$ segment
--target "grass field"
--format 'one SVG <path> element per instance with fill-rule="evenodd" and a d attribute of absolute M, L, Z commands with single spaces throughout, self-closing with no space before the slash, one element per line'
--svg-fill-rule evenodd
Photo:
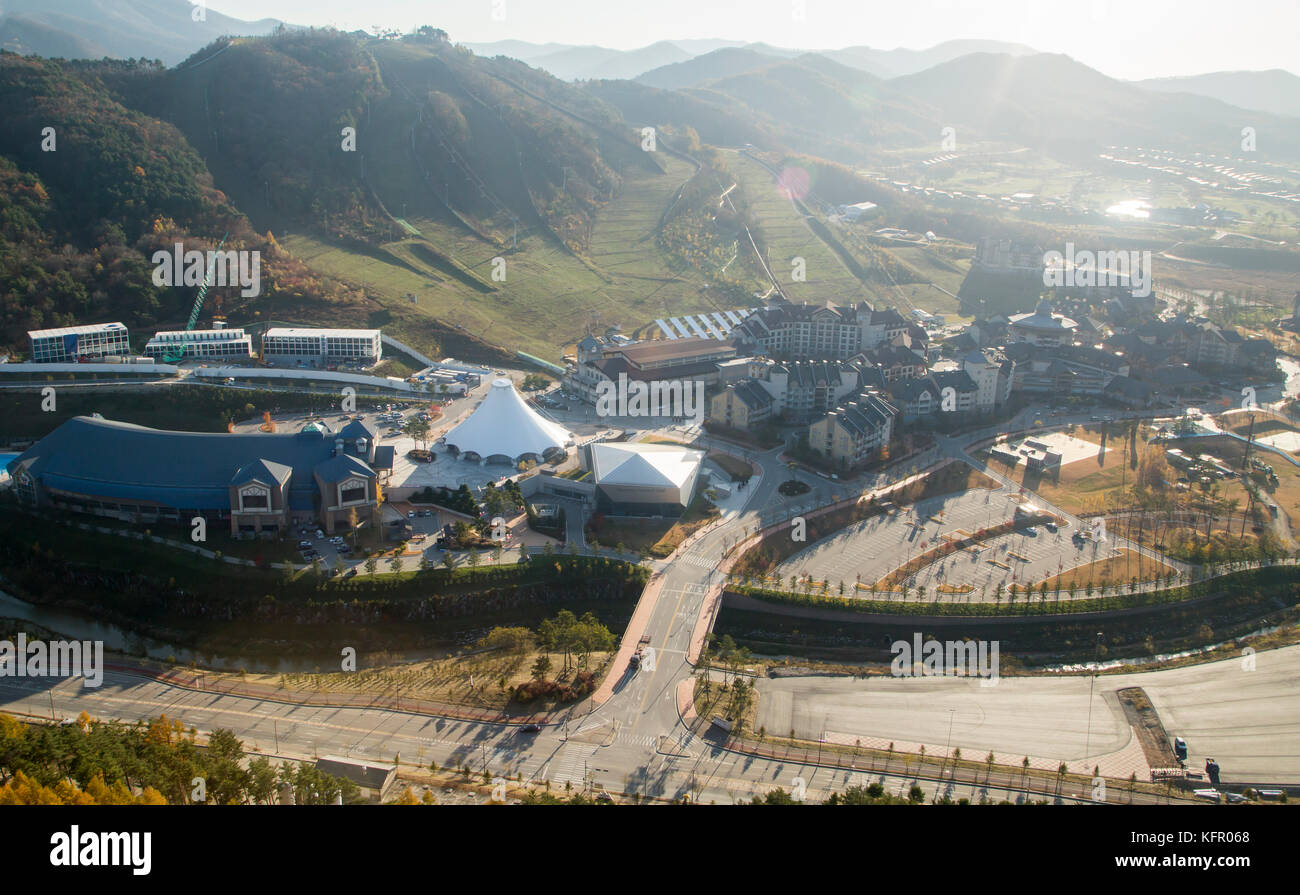
<path fill-rule="evenodd" d="M 505 709 L 516 686 L 531 679 L 530 668 L 543 653 L 533 650 L 514 653 L 503 650 L 493 650 L 402 664 L 390 664 L 384 655 L 366 657 L 369 666 L 352 672 L 225 675 L 208 674 L 211 678 L 227 677 L 239 682 L 327 693 L 358 694 L 433 700 L 446 703 L 498 709 Z M 550 676 L 564 683 L 572 679 L 577 663 L 562 673 L 562 655 L 550 654 L 555 671 Z M 602 670 L 613 654 L 595 651 L 587 657 L 586 669 L 596 671 Z"/>
<path fill-rule="evenodd" d="M 1044 582 L 1050 592 L 1058 587 L 1065 590 L 1084 588 L 1091 584 L 1098 587 L 1118 583 L 1128 583 L 1134 578 L 1141 582 L 1162 578 L 1168 573 L 1174 571 L 1172 567 L 1134 551 L 1125 550 L 1119 555 L 1096 561 L 1068 570 L 1062 574 L 1033 584 L 1030 589 L 1037 590 Z"/>
<path fill-rule="evenodd" d="M 702 495 L 697 495 L 678 520 L 642 519 L 621 519 L 602 517 L 597 531 L 588 533 L 589 540 L 594 536 L 603 547 L 614 547 L 621 542 L 627 549 L 638 552 L 645 550 L 657 557 L 666 557 L 695 531 L 718 518 L 720 512 Z"/>
<path fill-rule="evenodd" d="M 10 391 L 0 396 L 0 413 L 7 438 L 41 438 L 73 417 L 98 413 L 108 419 L 157 428 L 199 432 L 224 432 L 228 415 L 237 420 L 249 419 L 274 406 L 284 411 L 299 409 L 316 409 L 333 404 L 331 396 L 246 391 L 195 385 L 165 385 L 144 390 L 114 391 L 95 389 L 58 392 L 56 410 L 42 411 L 40 395 Z"/>
<path fill-rule="evenodd" d="M 748 462 L 719 451 L 710 451 L 705 458 L 715 463 L 720 467 L 734 480 L 749 480 L 753 474 L 753 469 Z"/>
<path fill-rule="evenodd" d="M 1259 413 L 1247 412 L 1234 412 L 1218 415 L 1217 420 L 1219 427 L 1246 437 L 1252 430 L 1252 415 L 1253 417 L 1253 433 L 1256 437 L 1283 432 L 1293 432 L 1300 431 L 1285 417 L 1264 412 Z"/>
<path fill-rule="evenodd" d="M 850 304 L 859 301 L 872 299 L 872 295 L 836 254 L 811 230 L 794 204 L 782 196 L 770 173 L 756 162 L 738 153 L 723 152 L 727 165 L 739 180 L 749 202 L 752 215 L 757 220 L 761 238 L 768 251 L 766 260 L 773 274 L 790 300 L 796 302 Z M 805 281 L 793 281 L 793 258 L 804 258 Z"/>
<path fill-rule="evenodd" d="M 536 229 L 521 235 L 518 250 L 502 249 L 460 226 L 413 211 L 404 219 L 422 235 L 386 245 L 385 252 L 368 254 L 301 232 L 286 233 L 279 241 L 316 270 L 365 288 L 370 298 L 387 307 L 443 321 L 488 342 L 558 360 L 563 347 L 581 336 L 587 324 L 597 322 L 603 327 L 616 324 L 631 334 L 659 317 L 719 310 L 729 305 L 713 303 L 699 276 L 671 270 L 654 241 L 658 219 L 692 169 L 686 162 L 664 156 L 668 173 L 659 176 L 639 169 L 626 172 L 622 191 L 598 213 L 586 259 L 580 259 Z M 429 263 L 434 250 L 496 290 L 489 293 Z M 414 307 L 404 296 L 416 295 Z"/>

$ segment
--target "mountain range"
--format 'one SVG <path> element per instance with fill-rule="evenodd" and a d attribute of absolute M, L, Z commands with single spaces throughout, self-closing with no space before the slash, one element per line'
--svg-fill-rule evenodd
<path fill-rule="evenodd" d="M 1300 117 L 1300 77 L 1285 70 L 1273 69 L 1265 71 L 1216 72 L 1193 76 L 1152 79 L 1135 82 L 1142 88 L 1153 91 L 1187 93 L 1213 98 L 1241 108 L 1266 112 L 1277 115 Z"/>
<path fill-rule="evenodd" d="M 168 66 L 175 65 L 222 35 L 256 35 L 268 33 L 282 23 L 272 18 L 249 22 L 226 16 L 212 9 L 195 6 L 185 0 L 0 0 L 0 48 L 13 52 L 63 58 L 137 58 L 158 59 Z"/>
<path fill-rule="evenodd" d="M 806 165 L 826 202 L 872 201 L 905 227 L 922 201 L 871 189 L 855 172 L 879 162 L 898 165 L 898 150 L 938 151 L 942 129 L 955 127 L 961 149 L 981 142 L 1010 144 L 1093 166 L 1102 147 L 1119 144 L 1232 154 L 1249 123 L 1272 159 L 1300 160 L 1300 119 L 1237 106 L 1218 98 L 1113 79 L 1064 55 L 946 48 L 953 57 L 901 75 L 938 57 L 897 56 L 892 76 L 875 74 L 826 54 L 782 50 L 762 45 L 675 48 L 694 53 L 632 77 L 565 80 L 503 52 L 487 57 L 450 42 L 438 29 L 381 37 L 323 29 L 273 28 L 267 36 L 217 38 L 179 64 L 165 69 L 137 49 L 130 60 L 70 61 L 0 52 L 0 345 L 19 346 L 27 330 L 104 316 L 141 329 L 185 318 L 187 296 L 152 285 L 147 260 L 155 249 L 182 241 L 258 250 L 265 256 L 266 291 L 252 299 L 215 289 L 212 302 L 238 319 L 382 320 L 391 327 L 444 325 L 428 344 L 453 345 L 467 333 L 492 344 L 552 351 L 568 337 L 575 309 L 645 321 L 697 300 L 703 288 L 737 302 L 753 294 L 769 242 L 786 238 L 757 211 L 770 186 L 763 165 Z M 154 36 L 188 27 L 172 0 L 83 1 L 78 8 L 99 15 L 104 39 L 153 3 L 174 15 L 148 22 Z M 992 225 L 978 210 L 947 219 L 944 229 L 974 237 Z M 511 288 L 498 287 L 492 265 L 509 256 Z M 660 129 L 662 152 L 645 151 L 645 126 Z M 36 134 L 57 133 L 58 150 L 44 152 Z M 50 16 L 71 7 L 69 0 L 47 0 Z M 234 29 L 209 10 L 205 27 Z M 721 149 L 760 149 L 761 160 Z M 851 272 L 848 285 L 859 290 L 867 280 Z M 1211 78 L 1190 87 L 1225 90 Z M 574 49 L 550 45 L 542 58 Z"/>
<path fill-rule="evenodd" d="M 673 39 L 627 50 L 596 46 L 513 40 L 462 44 L 482 57 L 511 57 L 566 81 L 635 80 L 650 87 L 679 89 L 699 86 L 716 79 L 758 71 L 773 62 L 816 55 L 881 79 L 907 77 L 972 54 L 983 53 L 1015 57 L 1037 55 L 1035 48 L 1013 42 L 966 39 L 946 41 L 926 49 L 880 49 L 858 44 L 836 49 L 809 50 L 722 39 Z M 107 57 L 157 59 L 169 66 L 176 65 L 219 37 L 264 35 L 285 23 L 272 18 L 246 22 L 184 0 L 0 0 L 0 50 L 53 58 L 86 59 Z M 1243 109 L 1300 118 L 1300 76 L 1277 68 L 1268 71 L 1214 72 L 1190 76 L 1149 79 L 1132 83 L 1151 92 L 1188 94 L 1214 99 Z"/>
<path fill-rule="evenodd" d="M 850 67 L 884 78 L 909 74 L 972 52 L 999 52 L 1017 55 L 1037 52 L 1032 48 L 1021 44 L 983 40 L 953 40 L 922 50 L 905 49 L 882 50 L 864 46 L 852 46 L 840 49 L 818 50 L 779 47 L 759 42 L 751 43 L 721 40 L 681 40 L 661 41 L 637 49 L 619 50 L 596 46 L 571 46 L 559 44 L 532 44 L 522 41 L 511 40 L 483 44 L 471 42 L 464 45 L 481 56 L 508 55 L 565 80 L 640 79 L 655 86 L 680 86 L 666 82 L 678 81 L 683 76 L 662 71 L 666 67 L 682 64 L 699 58 L 720 56 L 735 65 L 739 59 L 770 60 L 794 58 L 813 52 Z M 718 63 L 711 59 L 705 63 L 703 71 Z M 742 51 L 737 55 L 725 56 L 729 51 Z"/>

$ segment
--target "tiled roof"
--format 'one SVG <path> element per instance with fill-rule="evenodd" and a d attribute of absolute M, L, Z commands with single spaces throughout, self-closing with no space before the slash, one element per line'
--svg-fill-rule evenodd
<path fill-rule="evenodd" d="M 836 409 L 835 414 L 844 427 L 855 434 L 872 434 L 888 423 L 897 413 L 897 409 L 890 403 L 874 393 L 864 393 L 854 401 L 845 404 Z"/>
<path fill-rule="evenodd" d="M 773 397 L 755 381 L 747 379 L 739 382 L 732 386 L 735 396 L 751 409 L 757 409 L 773 406 Z"/>

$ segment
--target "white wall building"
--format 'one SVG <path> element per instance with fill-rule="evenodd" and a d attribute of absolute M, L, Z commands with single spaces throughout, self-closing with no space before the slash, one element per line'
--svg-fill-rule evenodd
<path fill-rule="evenodd" d="M 840 214 L 844 217 L 846 221 L 853 222 L 872 215 L 876 210 L 878 206 L 874 203 L 865 201 L 849 205 L 840 206 L 838 210 Z"/>
<path fill-rule="evenodd" d="M 120 322 L 105 323 L 29 331 L 30 360 L 37 363 L 63 363 L 75 361 L 79 358 L 98 358 L 117 355 L 130 355 L 128 328 Z"/>
<path fill-rule="evenodd" d="M 185 358 L 211 357 L 249 357 L 253 354 L 251 338 L 243 329 L 218 328 L 207 330 L 177 331 L 159 331 L 149 340 L 144 349 L 145 356 L 158 357 L 173 356 L 180 351 Z"/>
<path fill-rule="evenodd" d="M 1011 376 L 1002 375 L 1003 366 L 1009 362 L 988 349 L 972 351 L 962 358 L 961 367 L 975 383 L 978 391 L 975 399 L 976 409 L 981 412 L 989 412 L 1009 399 L 1012 381 Z"/>
<path fill-rule="evenodd" d="M 304 360 L 322 364 L 330 364 L 348 361 L 358 361 L 368 364 L 378 362 L 382 356 L 382 335 L 379 329 L 337 329 L 294 327 L 272 327 L 265 332 L 262 341 L 263 358 L 267 360 Z"/>
<path fill-rule="evenodd" d="M 673 445 L 637 443 L 606 443 L 592 443 L 589 448 L 589 464 L 596 487 L 596 503 L 601 512 L 619 515 L 676 517 L 689 505 L 692 499 L 705 452 Z"/>

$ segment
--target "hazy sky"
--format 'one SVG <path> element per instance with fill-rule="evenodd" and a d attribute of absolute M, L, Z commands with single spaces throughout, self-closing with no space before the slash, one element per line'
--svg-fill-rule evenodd
<path fill-rule="evenodd" d="M 332 25 L 344 29 L 394 27 L 404 31 L 421 23 L 443 28 L 456 42 L 483 42 L 507 39 L 634 48 L 663 39 L 712 38 L 766 42 L 779 46 L 818 49 L 858 45 L 887 49 L 901 46 L 918 49 L 961 37 L 1021 42 L 1043 51 L 1067 54 L 1114 77 L 1135 78 L 1241 69 L 1300 68 L 1296 37 L 1300 32 L 1300 0 L 895 0 L 432 0 L 208 0 L 209 7 L 242 19 L 272 17 L 302 25 Z"/>

